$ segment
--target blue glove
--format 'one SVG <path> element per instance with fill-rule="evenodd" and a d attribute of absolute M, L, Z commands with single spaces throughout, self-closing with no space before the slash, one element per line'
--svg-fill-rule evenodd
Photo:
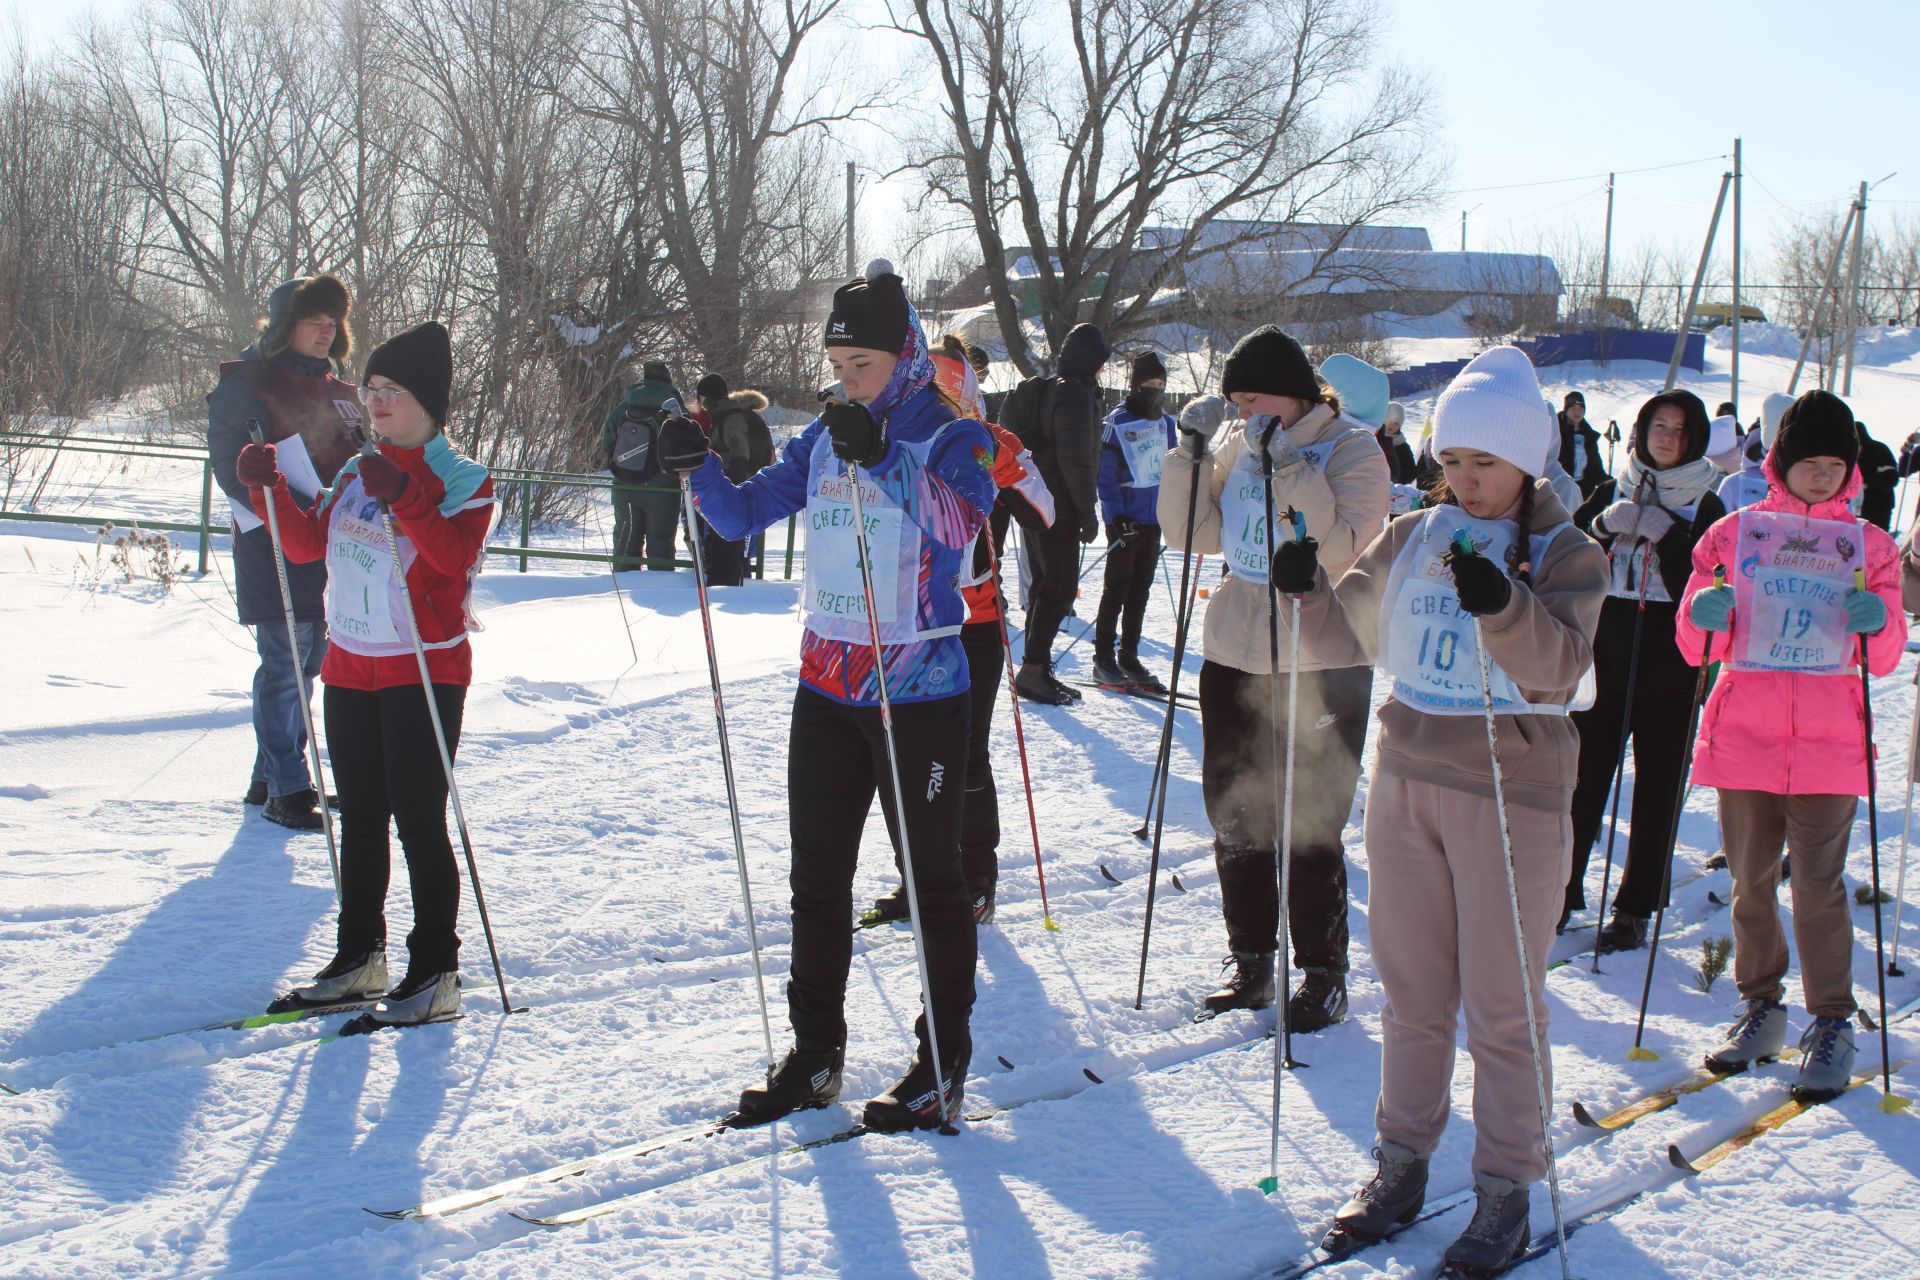
<path fill-rule="evenodd" d="M 1887 621 L 1887 611 L 1884 601 L 1873 591 L 1849 590 L 1845 598 L 1846 625 L 1845 629 L 1848 634 L 1876 634 L 1883 629 Z"/>
<path fill-rule="evenodd" d="M 1731 630 L 1731 616 L 1734 600 L 1734 593 L 1732 588 L 1725 584 L 1704 589 L 1694 596 L 1689 608 L 1689 617 L 1694 625 L 1704 631 L 1713 632 L 1727 632 Z"/>

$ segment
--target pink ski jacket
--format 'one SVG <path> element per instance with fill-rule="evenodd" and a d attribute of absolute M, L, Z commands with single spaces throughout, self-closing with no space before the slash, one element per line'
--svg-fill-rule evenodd
<path fill-rule="evenodd" d="M 1867 789 L 1862 691 L 1858 670 L 1836 675 L 1743 671 L 1723 667 L 1708 698 L 1694 752 L 1692 780 L 1718 788 L 1788 794 L 1864 795 Z M 1846 504 L 1862 484 L 1857 466 L 1836 498 L 1810 506 L 1789 494 L 1770 457 L 1765 465 L 1768 494 L 1747 510 L 1779 511 L 1859 524 L 1864 540 L 1867 586 L 1887 604 L 1888 624 L 1877 634 L 1867 637 L 1867 668 L 1876 677 L 1894 671 L 1906 647 L 1907 623 L 1901 605 L 1900 553 L 1891 537 L 1876 526 L 1857 521 Z M 1676 642 L 1689 664 L 1698 664 L 1707 635 L 1689 620 L 1693 596 L 1712 586 L 1716 564 L 1734 574 L 1739 512 L 1717 521 L 1694 547 L 1691 576 L 1677 615 Z M 1733 632 L 1713 633 L 1710 661 L 1725 659 L 1743 622 L 1736 610 L 1732 620 Z"/>

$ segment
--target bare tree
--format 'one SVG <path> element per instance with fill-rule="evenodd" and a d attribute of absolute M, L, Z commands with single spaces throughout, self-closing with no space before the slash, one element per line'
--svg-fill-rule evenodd
<path fill-rule="evenodd" d="M 1090 320 L 1118 341 L 1143 322 L 1147 305 L 1192 260 L 1270 236 L 1272 223 L 1312 220 L 1350 229 L 1417 204 L 1431 185 L 1432 166 L 1419 158 L 1417 130 L 1428 114 L 1428 90 L 1420 79 L 1393 68 L 1373 69 L 1375 8 L 1364 0 L 1075 0 L 1048 11 L 1004 0 L 889 0 L 895 27 L 922 41 L 943 92 L 946 129 L 918 140 L 910 159 L 924 171 L 928 198 L 967 211 L 980 247 L 989 291 L 1011 359 L 1026 373 L 1037 371 L 1009 274 L 1011 248 L 1022 247 L 1046 342 L 1055 350 L 1073 323 Z"/>

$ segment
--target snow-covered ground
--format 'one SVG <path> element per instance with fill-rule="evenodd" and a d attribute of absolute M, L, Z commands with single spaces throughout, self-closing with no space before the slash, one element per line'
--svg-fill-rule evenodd
<path fill-rule="evenodd" d="M 1352 824 L 1353 1019 L 1295 1046 L 1309 1067 L 1284 1077 L 1279 1192 L 1263 1196 L 1273 1055 L 1268 1014 L 1188 1022 L 1225 949 L 1191 714 L 1181 712 L 1144 1004 L 1133 1009 L 1150 855 L 1135 839 L 1159 723 L 1156 705 L 1091 693 L 1079 709 L 1023 707 L 1055 932 L 1045 931 L 1006 705 L 994 725 L 1004 831 L 999 921 L 983 931 L 969 1108 L 1008 1108 L 952 1137 L 871 1138 L 796 1154 L 779 1147 L 841 1128 L 903 1066 L 918 1002 L 914 952 L 904 931 L 870 930 L 855 947 L 846 1103 L 778 1126 L 625 1159 L 440 1220 L 396 1223 L 367 1216 L 675 1129 L 723 1112 L 763 1064 L 694 591 L 685 575 L 623 575 L 624 613 L 603 570 L 489 565 L 459 772 L 511 996 L 532 1011 L 503 1017 L 470 899 L 462 919 L 468 1017 L 454 1025 L 331 1041 L 326 1023 L 145 1038 L 252 1011 L 330 955 L 332 906 L 323 839 L 271 827 L 238 803 L 252 752 L 247 699 L 253 652 L 219 574 L 189 575 L 167 595 L 147 582 L 88 584 L 92 533 L 0 521 L 0 1081 L 23 1092 L 0 1103 L 0 1276 L 460 1276 L 1257 1277 L 1301 1252 L 1369 1165 L 1382 997 L 1368 953 L 1367 855 Z M 1655 979 L 1646 1039 L 1659 1061 L 1628 1063 L 1645 954 L 1558 969 L 1549 980 L 1556 1066 L 1555 1125 L 1569 1210 L 1656 1189 L 1571 1239 L 1574 1273 L 1587 1277 L 1920 1277 L 1920 1120 L 1880 1112 L 1870 1088 L 1802 1117 L 1696 1181 L 1681 1181 L 1665 1161 L 1669 1141 L 1697 1154 L 1781 1099 L 1784 1067 L 1728 1082 L 1598 1143 L 1569 1116 L 1575 1099 L 1599 1109 L 1683 1076 L 1729 1016 L 1732 982 L 1694 989 L 1700 942 L 1728 932 L 1723 870 L 1679 885 Z M 777 1035 L 786 951 L 785 731 L 798 645 L 794 582 L 719 591 L 715 619 Z M 198 470 L 73 460 L 72 483 L 105 509 L 195 509 Z M 1883 862 L 1897 852 L 1914 677 L 1913 659 L 1877 686 Z M 1855 402 L 1880 437 L 1896 444 L 1913 423 L 1920 359 L 1858 372 Z M 1466 1216 L 1458 1209 L 1325 1276 L 1423 1276 Z M 1550 369 L 1551 391 L 1580 385 L 1595 419 L 1629 418 L 1662 369 Z M 1461 1054 L 1453 1124 L 1433 1167 L 1435 1196 L 1469 1182 L 1471 1064 Z M 1710 794 L 1694 794 L 1681 829 L 1680 880 L 1719 844 Z M 582 1226 L 545 1230 L 519 1220 L 618 1197 L 621 1208 Z M 1743 360 L 1746 401 L 1785 383 L 1791 356 Z M 873 821 L 856 895 L 886 887 L 891 859 Z M 1149 612 L 1149 660 L 1170 660 L 1172 608 L 1163 590 Z M 1872 1007 L 1872 916 L 1856 912 L 1856 984 Z M 1711 351 L 1703 398 L 1724 398 L 1724 354 Z M 1849 878 L 1869 874 L 1864 805 Z M 1911 1023 L 1893 1036 L 1896 1060 L 1920 1058 Z M 398 938 L 410 913 L 399 875 L 389 911 Z M 1893 1004 L 1920 996 L 1920 978 L 1889 981 Z M 1861 1034 L 1862 1066 L 1878 1062 L 1878 1038 Z M 1519 1274 L 1559 1275 L 1550 1257 Z"/>

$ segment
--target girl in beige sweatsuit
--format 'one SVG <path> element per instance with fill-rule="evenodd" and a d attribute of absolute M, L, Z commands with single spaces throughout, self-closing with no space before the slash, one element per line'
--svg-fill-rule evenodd
<path fill-rule="evenodd" d="M 1227 983 L 1205 999 L 1206 1015 L 1234 1008 L 1264 1008 L 1274 1000 L 1279 910 L 1275 843 L 1280 824 L 1276 801 L 1273 705 L 1286 706 L 1288 676 L 1273 672 L 1262 448 L 1271 461 L 1275 517 L 1284 526 L 1288 509 L 1298 513 L 1334 573 L 1345 567 L 1378 532 L 1387 512 L 1390 484 L 1387 463 L 1370 429 L 1343 415 L 1295 340 L 1270 326 L 1244 337 L 1227 359 L 1221 389 L 1243 415 L 1211 454 L 1192 434 L 1164 462 L 1159 497 L 1160 526 L 1174 548 L 1225 557 L 1229 575 L 1207 604 L 1199 688 L 1203 738 L 1202 789 L 1211 824 L 1230 954 Z M 1342 833 L 1356 788 L 1371 699 L 1371 668 L 1363 661 L 1319 662 L 1302 653 L 1299 682 L 1289 918 L 1293 960 L 1305 974 L 1288 1007 L 1291 1029 L 1311 1032 L 1343 1019 L 1347 1011 L 1348 894 Z M 1280 613 L 1282 663 L 1291 647 L 1289 610 Z M 1197 510 L 1189 506 L 1196 469 L 1200 478 Z"/>
<path fill-rule="evenodd" d="M 1527 1189 L 1547 1168 L 1488 744 L 1472 618 L 1478 616 L 1491 666 L 1499 756 L 1543 1067 L 1547 1056 L 1544 973 L 1571 853 L 1570 807 L 1579 745 L 1568 715 L 1592 666 L 1591 640 L 1608 584 L 1608 562 L 1538 475 L 1557 436 L 1529 362 L 1516 348 L 1494 348 L 1470 363 L 1437 402 L 1435 448 L 1456 499 L 1394 520 L 1330 589 L 1327 573 L 1302 574 L 1312 548 L 1284 545 L 1276 555 L 1275 579 L 1283 591 L 1303 591 L 1302 645 L 1324 664 L 1373 662 L 1394 690 L 1379 714 L 1378 762 L 1365 817 L 1371 951 L 1387 996 L 1378 1118 L 1380 1172 L 1335 1219 L 1351 1240 L 1375 1239 L 1411 1215 L 1424 1195 L 1425 1165 L 1448 1119 L 1457 1015 L 1464 1009 L 1474 1064 L 1475 1174 L 1483 1211 L 1448 1256 L 1479 1266 L 1502 1266 L 1526 1236 Z M 1479 554 L 1449 553 L 1463 532 Z"/>

